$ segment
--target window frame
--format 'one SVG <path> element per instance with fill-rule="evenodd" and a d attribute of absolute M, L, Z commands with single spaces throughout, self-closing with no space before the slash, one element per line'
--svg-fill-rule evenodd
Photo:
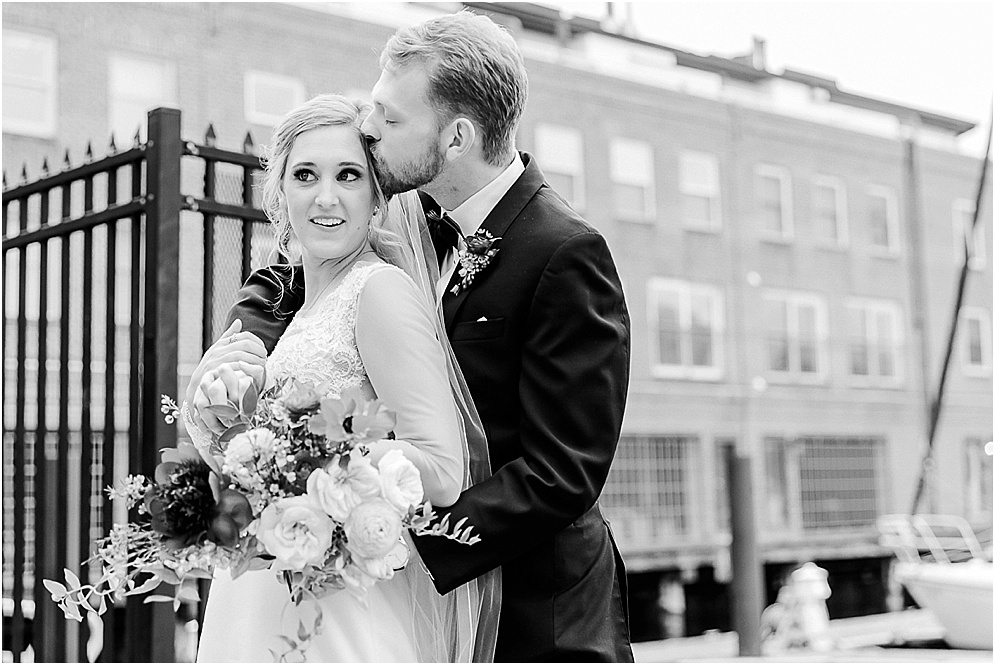
<path fill-rule="evenodd" d="M 964 376 L 985 378 L 992 376 L 992 341 L 991 318 L 990 313 L 984 307 L 970 306 L 965 306 L 961 308 L 958 335 L 958 341 L 961 371 Z M 977 320 L 979 324 L 980 343 L 982 356 L 981 364 L 970 363 L 970 337 L 966 334 L 967 328 L 967 320 Z"/>
<path fill-rule="evenodd" d="M 575 185 L 572 198 L 567 198 L 563 192 L 559 192 L 576 211 L 581 212 L 586 208 L 585 172 L 584 165 L 584 139 L 583 132 L 578 128 L 568 125 L 552 122 L 540 122 L 535 125 L 533 132 L 533 141 L 537 158 L 542 165 L 543 171 L 547 174 L 552 173 L 572 177 Z M 579 159 L 559 158 L 545 152 L 541 138 L 545 132 L 549 132 L 548 137 L 553 138 L 557 136 L 569 136 L 577 141 L 576 147 Z"/>
<path fill-rule="evenodd" d="M 288 110 L 303 104 L 306 99 L 306 87 L 303 81 L 297 77 L 258 70 L 247 70 L 243 77 L 243 102 L 245 119 L 248 123 L 268 127 L 276 127 L 285 114 L 271 114 L 259 111 L 257 107 L 257 84 L 266 83 L 273 85 L 287 85 L 290 90 L 293 101 Z"/>
<path fill-rule="evenodd" d="M 964 257 L 963 249 L 967 245 L 969 252 L 968 266 L 972 270 L 979 271 L 984 270 L 987 264 L 985 249 L 986 242 L 984 224 L 979 222 L 974 228 L 970 243 L 967 238 L 967 226 L 973 219 L 975 207 L 974 201 L 963 198 L 955 199 L 952 205 L 952 218 L 954 254 L 954 265 L 959 268 L 963 265 Z"/>
<path fill-rule="evenodd" d="M 35 79 L 22 79 L 18 77 L 4 76 L 4 83 L 22 87 L 39 89 L 47 92 L 45 108 L 46 113 L 38 115 L 34 118 L 9 118 L 5 116 L 2 120 L 2 133 L 44 139 L 54 139 L 58 132 L 59 116 L 58 94 L 59 90 L 58 67 L 59 46 L 57 38 L 53 35 L 4 27 L 3 32 L 4 43 L 9 43 L 10 39 L 28 39 L 49 50 L 50 60 L 49 67 L 40 67 L 39 76 Z"/>
<path fill-rule="evenodd" d="M 609 156 L 610 176 L 613 186 L 612 208 L 616 217 L 621 220 L 648 224 L 656 223 L 657 215 L 655 177 L 655 152 L 652 144 L 647 141 L 625 137 L 613 137 L 610 142 L 609 149 Z M 626 146 L 640 152 L 643 148 L 648 152 L 642 156 L 648 158 L 648 176 L 642 181 L 636 178 L 627 177 L 616 169 L 620 157 L 615 152 Z M 623 185 L 642 188 L 643 200 L 643 210 L 641 214 L 634 214 L 620 211 L 615 196 L 614 185 Z"/>
<path fill-rule="evenodd" d="M 858 297 L 851 297 L 844 302 L 844 310 L 846 314 L 844 327 L 846 331 L 846 357 L 847 375 L 849 383 L 856 387 L 877 387 L 894 388 L 903 385 L 905 378 L 903 351 L 905 344 L 905 329 L 902 309 L 899 303 L 888 300 Z M 882 376 L 878 370 L 874 373 L 870 372 L 871 367 L 877 365 L 876 355 L 868 353 L 868 375 L 853 374 L 852 369 L 850 343 L 849 314 L 853 308 L 861 308 L 867 312 L 876 314 L 886 312 L 892 316 L 894 337 L 893 344 L 895 363 L 895 371 L 893 377 Z M 879 337 L 877 329 L 877 316 L 867 316 L 868 326 L 874 326 L 875 337 Z M 869 349 L 877 347 L 876 341 L 873 345 L 869 332 L 865 327 L 864 340 Z"/>
<path fill-rule="evenodd" d="M 662 277 L 653 277 L 647 283 L 647 327 L 649 331 L 651 371 L 653 377 L 660 379 L 687 379 L 699 381 L 720 381 L 725 374 L 724 336 L 725 332 L 724 299 L 722 290 L 715 286 Z M 711 349 L 713 364 L 708 366 L 699 366 L 685 363 L 685 339 L 691 335 L 691 298 L 696 295 L 703 295 L 710 298 L 711 330 Z M 680 329 L 682 364 L 661 363 L 659 343 L 659 294 L 669 291 L 676 292 L 678 304 L 678 322 Z"/>
<path fill-rule="evenodd" d="M 766 289 L 760 294 L 763 305 L 772 300 L 784 302 L 786 307 L 786 332 L 788 343 L 789 370 L 777 370 L 770 367 L 769 349 L 765 346 L 766 355 L 765 372 L 771 383 L 812 384 L 825 384 L 829 377 L 828 324 L 828 308 L 824 298 L 815 293 L 781 289 Z M 800 324 L 799 305 L 811 306 L 814 310 L 816 356 L 819 364 L 817 372 L 803 372 L 800 367 L 801 363 L 801 352 L 799 332 Z M 769 329 L 764 327 L 764 343 L 769 341 Z"/>
<path fill-rule="evenodd" d="M 699 150 L 685 149 L 680 152 L 678 159 L 678 186 L 681 197 L 681 221 L 684 228 L 691 230 L 718 233 L 722 228 L 721 170 L 717 154 Z M 708 168 L 714 172 L 714 186 L 709 186 L 686 182 L 685 177 L 686 173 L 685 164 L 687 159 L 700 159 L 707 162 Z M 707 224 L 690 222 L 683 206 L 685 196 L 694 196 L 708 198 L 710 202 L 710 218 Z"/>
<path fill-rule="evenodd" d="M 819 174 L 812 178 L 811 185 L 811 191 L 812 195 L 810 199 L 811 205 L 810 217 L 814 225 L 815 217 L 814 194 L 817 187 L 833 189 L 835 194 L 834 198 L 836 203 L 836 240 L 821 236 L 817 238 L 819 243 L 826 246 L 843 249 L 847 248 L 850 242 L 849 235 L 849 223 L 847 211 L 847 202 L 846 187 L 844 181 L 838 177 Z"/>
<path fill-rule="evenodd" d="M 764 163 L 756 165 L 755 174 L 756 191 L 758 195 L 763 189 L 760 182 L 762 178 L 773 178 L 778 180 L 780 184 L 781 216 L 782 231 L 778 233 L 761 225 L 760 231 L 763 239 L 772 242 L 787 244 L 794 241 L 794 211 L 792 191 L 791 173 L 786 167 Z M 765 223 L 761 206 L 762 200 L 758 198 L 756 202 L 759 218 Z"/>
<path fill-rule="evenodd" d="M 129 129 L 127 133 L 115 131 L 114 112 L 115 105 L 118 101 L 133 102 L 142 99 L 138 96 L 117 99 L 114 87 L 114 68 L 116 64 L 125 62 L 149 64 L 161 68 L 167 79 L 166 86 L 170 91 L 166 99 L 156 100 L 150 96 L 142 100 L 149 102 L 147 111 L 158 106 L 175 107 L 179 105 L 178 79 L 177 68 L 174 62 L 146 55 L 129 52 L 113 52 L 108 56 L 107 65 L 108 86 L 107 109 L 107 125 L 109 133 L 113 134 L 118 142 L 122 140 L 130 140 L 134 135 L 132 131 L 136 129 L 145 137 L 147 133 L 147 123 L 145 115 L 141 118 L 136 126 Z"/>
<path fill-rule="evenodd" d="M 902 248 L 900 233 L 900 223 L 897 198 L 894 188 L 888 186 L 872 184 L 867 186 L 865 193 L 868 201 L 874 197 L 885 199 L 886 223 L 888 234 L 888 246 L 884 247 L 871 242 L 870 225 L 870 206 L 868 205 L 867 213 L 868 225 L 867 247 L 877 256 L 896 257 L 900 255 Z"/>

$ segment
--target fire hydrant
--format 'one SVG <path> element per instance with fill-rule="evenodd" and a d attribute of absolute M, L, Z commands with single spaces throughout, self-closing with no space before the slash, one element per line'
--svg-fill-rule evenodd
<path fill-rule="evenodd" d="M 817 652 L 826 652 L 832 650 L 834 645 L 829 632 L 829 619 L 826 601 L 831 595 L 828 579 L 828 572 L 811 562 L 807 562 L 789 575 L 787 582 L 779 591 L 777 601 L 765 610 L 761 618 L 768 645 L 774 648 L 804 647 Z"/>

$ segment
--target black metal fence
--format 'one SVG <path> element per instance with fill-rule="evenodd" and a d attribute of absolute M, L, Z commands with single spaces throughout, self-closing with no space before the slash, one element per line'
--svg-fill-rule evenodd
<path fill-rule="evenodd" d="M 236 287 L 253 266 L 266 260 L 266 235 L 254 232 L 267 219 L 254 203 L 254 181 L 260 168 L 249 136 L 240 152 L 217 149 L 210 127 L 202 144 L 181 140 L 179 110 L 159 109 L 148 113 L 148 141 L 123 149 L 95 162 L 88 150 L 86 163 L 72 168 L 67 154 L 64 170 L 8 189 L 5 174 L 3 200 L 4 384 L 4 492 L 3 569 L 4 649 L 17 663 L 30 650 L 35 661 L 83 661 L 98 654 L 100 662 L 175 660 L 176 619 L 171 607 L 132 599 L 105 614 L 102 629 L 65 620 L 41 583 L 45 578 L 62 579 L 62 568 L 98 575 L 99 571 L 80 570 L 80 564 L 92 555 L 92 541 L 127 516 L 102 491 L 129 473 L 152 473 L 161 448 L 176 444 L 177 427 L 165 423 L 159 409 L 160 394 L 177 395 L 181 339 L 180 308 L 190 305 L 188 276 L 181 274 L 181 234 L 192 248 L 204 244 L 198 273 L 201 324 L 193 355 L 211 343 Z M 224 275 L 228 284 L 219 287 L 218 276 Z"/>

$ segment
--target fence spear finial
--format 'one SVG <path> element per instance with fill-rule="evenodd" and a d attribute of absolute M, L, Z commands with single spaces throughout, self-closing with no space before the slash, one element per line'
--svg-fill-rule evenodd
<path fill-rule="evenodd" d="M 88 163 L 93 161 L 92 141 L 88 141 L 86 150 L 85 155 L 85 161 Z"/>
<path fill-rule="evenodd" d="M 71 162 L 70 157 L 69 150 L 67 147 L 64 154 L 64 169 L 68 169 L 71 168 Z"/>
<path fill-rule="evenodd" d="M 42 174 L 44 176 L 48 176 L 49 174 L 49 168 L 48 163 L 47 156 L 43 158 L 42 168 L 41 166 Z"/>
<path fill-rule="evenodd" d="M 27 183 L 28 179 L 27 171 L 26 167 L 26 163 L 22 164 L 21 180 L 21 184 Z"/>
<path fill-rule="evenodd" d="M 243 143 L 243 152 L 250 154 L 254 153 L 254 143 L 250 131 L 247 131 L 245 139 Z"/>
<path fill-rule="evenodd" d="M 135 135 L 134 136 L 134 147 L 136 147 L 140 146 L 141 142 L 141 126 L 139 126 L 136 131 Z"/>
<path fill-rule="evenodd" d="M 115 139 L 113 131 L 110 136 L 109 147 L 109 151 L 111 154 L 116 153 L 117 149 Z"/>
<path fill-rule="evenodd" d="M 215 146 L 216 140 L 216 134 L 212 123 L 209 123 L 208 127 L 205 134 L 205 144 L 208 146 Z"/>

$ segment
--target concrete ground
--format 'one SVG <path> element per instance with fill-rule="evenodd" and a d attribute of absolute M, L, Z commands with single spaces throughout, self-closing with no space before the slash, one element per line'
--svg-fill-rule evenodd
<path fill-rule="evenodd" d="M 928 612 L 921 610 L 908 610 L 901 612 L 830 621 L 830 629 L 835 649 L 825 653 L 794 649 L 771 653 L 766 652 L 759 658 L 743 657 L 738 656 L 738 640 L 735 633 L 721 633 L 689 638 L 677 638 L 653 642 L 636 643 L 632 646 L 636 662 L 645 663 L 696 662 L 825 662 L 869 663 L 936 662 L 956 663 L 993 662 L 993 652 L 944 648 L 942 641 L 943 629 Z"/>

